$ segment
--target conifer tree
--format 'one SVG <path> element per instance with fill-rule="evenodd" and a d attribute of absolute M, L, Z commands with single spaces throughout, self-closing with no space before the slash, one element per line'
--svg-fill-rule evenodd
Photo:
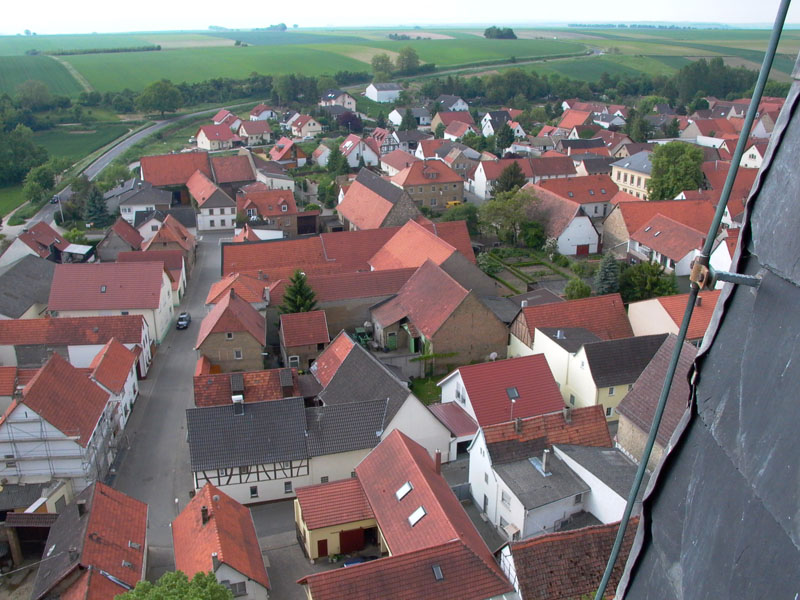
<path fill-rule="evenodd" d="M 602 295 L 619 292 L 619 281 L 620 269 L 617 261 L 611 252 L 606 252 L 604 255 L 595 277 L 594 285 L 597 295 Z"/>
<path fill-rule="evenodd" d="M 305 274 L 298 269 L 291 277 L 290 281 L 284 292 L 283 303 L 279 306 L 279 311 L 284 314 L 303 312 L 309 312 L 316 309 L 316 298 L 314 292 L 308 283 Z"/>

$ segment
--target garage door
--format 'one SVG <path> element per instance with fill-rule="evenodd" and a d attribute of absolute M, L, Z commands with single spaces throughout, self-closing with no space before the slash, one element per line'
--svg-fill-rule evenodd
<path fill-rule="evenodd" d="M 586 244 L 584 245 L 577 245 L 576 250 L 576 255 L 580 256 L 584 256 L 589 254 L 590 245 Z"/>
<path fill-rule="evenodd" d="M 361 550 L 364 548 L 364 530 L 360 528 L 359 529 L 349 530 L 340 532 L 340 552 L 343 554 L 349 553 Z"/>

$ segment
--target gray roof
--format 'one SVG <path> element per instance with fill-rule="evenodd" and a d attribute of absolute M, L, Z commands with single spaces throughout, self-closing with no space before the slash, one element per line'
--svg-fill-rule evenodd
<path fill-rule="evenodd" d="M 527 301 L 527 306 L 534 306 L 564 301 L 564 299 L 546 288 L 537 288 L 526 292 L 508 297 L 520 306 L 522 301 Z"/>
<path fill-rule="evenodd" d="M 539 330 L 565 350 L 572 353 L 579 351 L 585 344 L 600 341 L 600 338 L 584 328 L 560 328 L 540 327 Z"/>
<path fill-rule="evenodd" d="M 458 96 L 445 94 L 442 94 L 434 101 L 438 104 L 444 104 L 447 108 L 451 107 L 455 104 L 460 100 L 463 101 L 463 99 Z"/>
<path fill-rule="evenodd" d="M 409 389 L 375 357 L 361 346 L 356 344 L 349 353 L 318 397 L 326 405 L 358 403 L 380 399 L 388 400 L 386 412 L 386 424 L 389 424 L 410 394 Z"/>
<path fill-rule="evenodd" d="M 394 137 L 401 143 L 410 141 L 417 142 L 424 140 L 431 139 L 434 137 L 432 134 L 414 129 L 410 130 L 398 131 L 393 132 Z"/>
<path fill-rule="evenodd" d="M 345 94 L 349 95 L 348 93 L 342 90 L 338 89 L 328 89 L 322 96 L 322 100 L 334 100 Z"/>
<path fill-rule="evenodd" d="M 400 200 L 405 194 L 403 189 L 394 185 L 366 168 L 362 168 L 359 172 L 355 181 L 363 185 L 379 196 L 394 204 Z"/>
<path fill-rule="evenodd" d="M 134 177 L 129 179 L 125 181 L 119 185 L 104 193 L 103 197 L 106 200 L 113 198 L 131 190 L 135 187 L 137 182 L 142 181 L 138 178 Z"/>
<path fill-rule="evenodd" d="M 228 195 L 225 191 L 218 187 L 214 191 L 202 204 L 201 208 L 212 208 L 236 206 L 236 201 Z"/>
<path fill-rule="evenodd" d="M 531 462 L 528 458 L 509 463 L 493 466 L 496 472 L 528 511 L 556 501 L 583 493 L 589 492 L 591 488 L 564 463 L 551 452 L 546 459 L 546 471 L 551 474 L 545 477 Z"/>
<path fill-rule="evenodd" d="M 590 343 L 584 344 L 584 350 L 592 376 L 597 387 L 602 388 L 617 385 L 634 383 L 667 338 L 667 334 L 651 335 Z"/>
<path fill-rule="evenodd" d="M 611 170 L 611 164 L 616 160 L 611 157 L 600 157 L 598 158 L 584 158 L 583 161 L 584 168 L 589 175 L 596 174 L 610 174 Z"/>
<path fill-rule="evenodd" d="M 399 84 L 393 83 L 374 83 L 370 84 L 377 90 L 382 91 L 391 91 L 402 90 L 402 88 Z"/>
<path fill-rule="evenodd" d="M 490 111 L 488 112 L 491 122 L 495 128 L 499 125 L 500 126 L 510 120 L 510 117 L 508 112 L 504 110 L 498 111 Z"/>
<path fill-rule="evenodd" d="M 303 398 L 287 398 L 265 402 L 246 403 L 242 415 L 235 415 L 233 404 L 211 407 L 187 409 L 187 427 L 191 466 L 193 471 L 198 471 L 303 459 L 308 457 L 305 436 L 306 423 L 304 402 Z"/>
<path fill-rule="evenodd" d="M 491 311 L 492 311 L 499 320 L 508 325 L 514 320 L 519 311 L 519 304 L 508 298 L 502 297 L 493 297 L 479 297 L 480 301 Z"/>
<path fill-rule="evenodd" d="M 117 196 L 120 205 L 150 204 L 171 206 L 172 198 L 172 193 L 158 188 L 153 187 L 151 183 L 137 180 L 132 188 L 122 193 Z"/>
<path fill-rule="evenodd" d="M 589 139 L 562 139 L 559 143 L 561 147 L 565 149 L 580 150 L 595 148 L 605 148 L 605 143 L 602 138 L 593 138 Z"/>
<path fill-rule="evenodd" d="M 650 175 L 652 168 L 650 160 L 651 151 L 642 151 L 628 157 L 620 159 L 613 163 L 612 166 L 616 166 L 622 168 L 630 170 L 647 175 Z"/>
<path fill-rule="evenodd" d="M 0 315 L 15 319 L 20 317 L 34 304 L 48 304 L 51 285 L 56 264 L 51 261 L 32 255 L 27 255 L 10 264 L 0 267 Z"/>
<path fill-rule="evenodd" d="M 570 458 L 590 472 L 623 498 L 627 498 L 635 476 L 637 465 L 618 449 L 572 445 L 557 445 L 557 448 Z M 649 477 L 646 474 L 638 498 L 640 500 L 646 487 Z"/>
<path fill-rule="evenodd" d="M 307 408 L 306 413 L 308 436 L 307 440 L 309 456 L 317 456 L 373 448 L 380 442 L 384 428 L 388 401 L 384 399 Z"/>
<path fill-rule="evenodd" d="M 22 508 L 26 509 L 42 496 L 42 492 L 49 483 L 31 483 L 27 484 L 5 484 L 0 491 L 0 511 L 8 511 Z"/>
<path fill-rule="evenodd" d="M 159 222 L 163 222 L 169 214 L 186 228 L 196 228 L 197 224 L 196 219 L 196 213 L 192 207 L 186 206 L 179 206 L 168 210 L 144 211 L 136 211 L 134 218 L 134 227 L 137 228 L 152 217 L 156 218 Z"/>

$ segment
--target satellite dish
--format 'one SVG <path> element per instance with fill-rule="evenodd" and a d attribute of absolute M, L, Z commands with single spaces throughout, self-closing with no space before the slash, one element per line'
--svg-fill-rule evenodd
<path fill-rule="evenodd" d="M 490 361 L 494 361 L 497 359 L 498 355 L 498 353 L 496 352 L 492 352 L 489 356 Z"/>

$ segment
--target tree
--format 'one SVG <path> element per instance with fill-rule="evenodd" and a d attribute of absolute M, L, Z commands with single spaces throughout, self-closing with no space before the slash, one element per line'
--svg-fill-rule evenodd
<path fill-rule="evenodd" d="M 390 80 L 393 69 L 391 59 L 388 54 L 382 53 L 372 57 L 371 61 L 371 65 L 373 73 L 374 82 L 384 82 Z"/>
<path fill-rule="evenodd" d="M 121 182 L 130 178 L 131 174 L 124 162 L 120 161 L 115 161 L 103 170 L 95 182 L 102 191 L 107 191 L 117 186 Z"/>
<path fill-rule="evenodd" d="M 574 300 L 589 297 L 592 291 L 590 286 L 582 280 L 577 278 L 572 278 L 566 285 L 564 290 L 566 299 L 569 300 Z"/>
<path fill-rule="evenodd" d="M 44 82 L 37 80 L 27 80 L 17 86 L 17 100 L 22 107 L 32 110 L 41 110 L 49 107 L 53 101 L 48 87 Z"/>
<path fill-rule="evenodd" d="M 417 122 L 410 108 L 407 108 L 404 113 L 402 119 L 399 130 L 404 131 L 413 130 L 417 129 Z"/>
<path fill-rule="evenodd" d="M 381 128 L 385 128 L 386 126 L 386 118 L 383 112 L 384 111 L 379 111 L 379 112 L 376 119 L 376 127 Z"/>
<path fill-rule="evenodd" d="M 335 176 L 346 174 L 349 170 L 349 166 L 346 158 L 341 151 L 338 144 L 335 144 L 328 157 L 327 171 Z"/>
<path fill-rule="evenodd" d="M 514 161 L 503 170 L 498 178 L 494 188 L 494 191 L 496 195 L 501 193 L 508 192 L 516 188 L 520 188 L 525 185 L 526 179 L 522 170 L 517 161 Z"/>
<path fill-rule="evenodd" d="M 363 130 L 363 123 L 360 117 L 352 112 L 348 111 L 339 115 L 336 120 L 341 129 L 346 129 L 350 132 L 358 133 Z"/>
<path fill-rule="evenodd" d="M 479 218 L 482 228 L 495 232 L 500 239 L 516 245 L 523 225 L 527 220 L 526 216 L 532 212 L 537 202 L 536 198 L 527 192 L 513 189 L 510 191 L 498 193 L 490 200 L 482 205 L 479 210 Z"/>
<path fill-rule="evenodd" d="M 495 135 L 495 141 L 497 152 L 502 153 L 507 148 L 511 146 L 515 139 L 515 136 L 513 131 L 507 123 L 504 123 Z"/>
<path fill-rule="evenodd" d="M 47 161 L 48 156 L 46 148 L 34 144 L 33 130 L 19 123 L 12 131 L 4 132 L 0 127 L 0 184 L 17 183 L 22 181 L 30 169 Z"/>
<path fill-rule="evenodd" d="M 541 222 L 535 221 L 529 221 L 521 223 L 521 236 L 525 246 L 537 250 L 543 247 L 547 239 L 544 226 Z"/>
<path fill-rule="evenodd" d="M 64 234 L 65 239 L 71 243 L 75 244 L 84 245 L 89 245 L 89 241 L 84 232 L 76 228 L 73 228 Z"/>
<path fill-rule="evenodd" d="M 619 281 L 620 271 L 619 264 L 611 252 L 605 252 L 599 268 L 595 275 L 594 284 L 595 290 L 598 295 L 602 295 L 619 292 Z"/>
<path fill-rule="evenodd" d="M 290 282 L 286 287 L 284 293 L 283 304 L 279 306 L 279 311 L 283 314 L 306 312 L 312 311 L 316 309 L 316 298 L 314 292 L 307 282 L 305 274 L 297 269 L 294 274 L 290 277 Z"/>
<path fill-rule="evenodd" d="M 443 139 L 446 128 L 444 124 L 440 122 L 435 129 L 434 133 L 434 137 L 437 139 Z"/>
<path fill-rule="evenodd" d="M 684 190 L 690 190 L 699 189 L 703 182 L 703 175 L 701 167 L 703 160 L 703 151 L 697 146 L 681 142 L 671 142 L 666 144 L 656 146 L 650 158 L 652 167 L 651 172 L 651 177 L 647 184 L 649 200 L 670 200 Z"/>
<path fill-rule="evenodd" d="M 632 302 L 657 297 L 678 294 L 678 287 L 674 272 L 670 274 L 665 274 L 663 265 L 653 262 L 642 262 L 626 268 L 622 273 L 619 282 L 619 290 L 624 302 Z"/>
<path fill-rule="evenodd" d="M 400 50 L 396 59 L 395 64 L 397 72 L 410 75 L 415 73 L 419 70 L 420 60 L 416 51 L 410 46 L 406 46 Z"/>
<path fill-rule="evenodd" d="M 479 235 L 479 222 L 478 207 L 473 204 L 464 203 L 445 210 L 440 219 L 442 221 L 465 221 L 470 235 Z"/>
<path fill-rule="evenodd" d="M 198 572 L 190 581 L 182 571 L 166 572 L 155 584 L 147 581 L 140 581 L 134 589 L 118 596 L 117 600 L 233 600 L 233 594 L 229 588 L 219 583 L 213 573 Z"/>
<path fill-rule="evenodd" d="M 158 111 L 163 118 L 165 112 L 173 112 L 182 106 L 183 102 L 183 97 L 179 89 L 170 81 L 166 79 L 162 79 L 147 86 L 139 95 L 136 100 L 137 107 L 143 112 Z"/>
<path fill-rule="evenodd" d="M 499 28 L 495 26 L 491 26 L 484 31 L 484 37 L 488 39 L 517 39 L 517 37 L 511 28 Z"/>
<path fill-rule="evenodd" d="M 88 223 L 92 223 L 94 228 L 103 228 L 113 222 L 113 217 L 109 214 L 105 200 L 99 189 L 93 183 L 87 192 L 84 214 L 84 220 Z"/>

